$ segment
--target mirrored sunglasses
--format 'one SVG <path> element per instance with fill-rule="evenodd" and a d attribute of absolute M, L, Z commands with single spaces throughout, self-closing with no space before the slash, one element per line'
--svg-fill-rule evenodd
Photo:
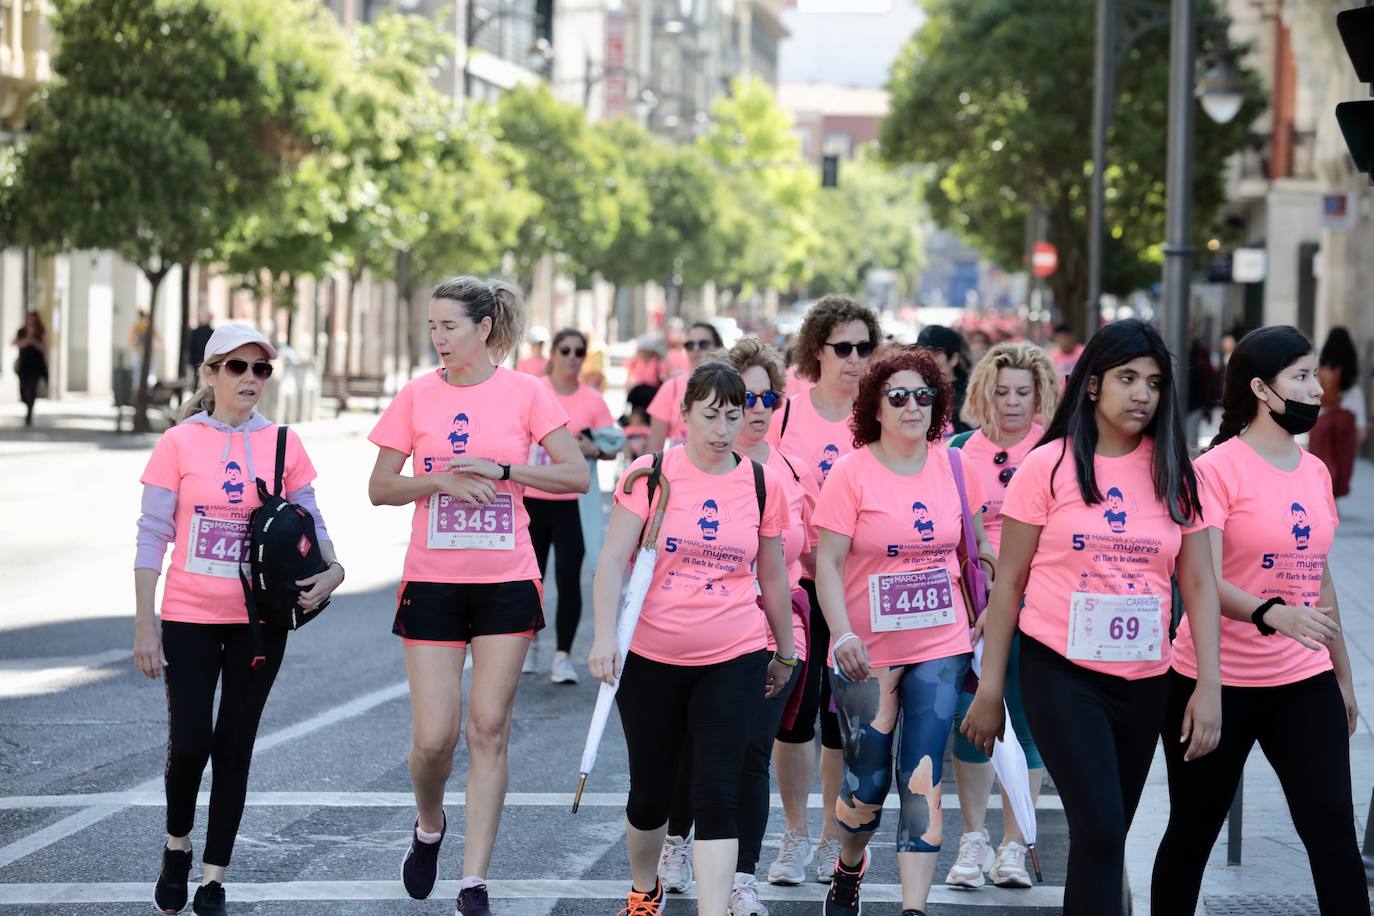
<path fill-rule="evenodd" d="M 780 401 L 780 397 L 777 392 L 769 389 L 757 394 L 751 391 L 746 390 L 744 396 L 746 409 L 753 409 L 757 403 L 761 401 L 764 408 L 768 409 L 772 409 L 776 407 Z"/>
<path fill-rule="evenodd" d="M 904 408 L 913 397 L 918 405 L 924 407 L 928 407 L 932 405 L 938 394 L 938 389 L 931 387 L 912 389 L 898 387 L 886 389 L 883 393 L 893 408 Z"/>

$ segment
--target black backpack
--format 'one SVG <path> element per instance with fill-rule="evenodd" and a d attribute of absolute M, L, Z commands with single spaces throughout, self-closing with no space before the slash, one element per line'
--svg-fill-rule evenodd
<path fill-rule="evenodd" d="M 287 427 L 278 427 L 274 489 L 270 494 L 262 478 L 255 479 L 262 506 L 253 511 L 249 520 L 249 552 L 247 562 L 240 565 L 240 575 L 254 648 L 253 668 L 260 667 L 266 660 L 262 649 L 261 626 L 292 630 L 298 629 L 317 617 L 328 604 L 327 600 L 314 610 L 306 612 L 297 602 L 303 590 L 295 582 L 324 571 L 328 565 L 323 561 L 313 518 L 305 509 L 286 500 L 283 495 L 283 477 L 286 453 Z"/>

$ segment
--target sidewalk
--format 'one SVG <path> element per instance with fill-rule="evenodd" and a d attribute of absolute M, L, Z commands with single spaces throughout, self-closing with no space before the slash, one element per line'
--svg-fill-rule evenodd
<path fill-rule="evenodd" d="M 1306 853 L 1294 830 L 1285 797 L 1274 772 L 1257 747 L 1248 762 L 1244 779 L 1242 865 L 1227 866 L 1227 829 L 1222 830 L 1204 877 L 1199 914 L 1210 916 L 1281 914 L 1295 916 L 1318 913 Z M 1351 741 L 1351 763 L 1357 834 L 1362 842 L 1374 783 L 1374 732 L 1370 718 L 1374 711 L 1374 599 L 1369 566 L 1370 545 L 1374 540 L 1374 463 L 1358 461 L 1351 495 L 1338 503 L 1341 520 L 1329 564 L 1338 592 L 1345 638 L 1351 658 L 1357 696 L 1361 706 L 1360 723 Z M 1127 845 L 1127 866 L 1136 914 L 1148 914 L 1151 872 L 1157 847 L 1167 824 L 1169 809 L 1167 775 L 1162 753 L 1158 751 Z"/>

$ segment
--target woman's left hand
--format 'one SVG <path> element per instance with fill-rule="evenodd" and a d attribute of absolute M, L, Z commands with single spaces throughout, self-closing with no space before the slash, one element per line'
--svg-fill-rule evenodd
<path fill-rule="evenodd" d="M 1357 701 L 1353 689 L 1353 684 L 1347 684 L 1341 683 L 1340 688 L 1347 718 L 1348 734 L 1353 736 L 1357 727 L 1359 713 Z"/>
<path fill-rule="evenodd" d="M 459 457 L 451 460 L 448 466 L 448 471 L 456 473 L 468 473 L 494 480 L 499 480 L 502 475 L 502 469 L 500 465 L 490 460 L 471 457 Z"/>
<path fill-rule="evenodd" d="M 1200 684 L 1194 689 L 1185 711 L 1180 743 L 1188 743 L 1183 760 L 1191 761 L 1207 755 L 1217 747 L 1221 736 L 1222 720 L 1220 687 L 1206 687 Z"/>
<path fill-rule="evenodd" d="M 336 562 L 331 564 L 327 569 L 313 576 L 295 582 L 297 586 L 308 589 L 299 596 L 298 603 L 301 608 L 308 611 L 314 610 L 324 603 L 344 580 L 344 571 L 342 566 Z"/>
<path fill-rule="evenodd" d="M 780 695 L 788 683 L 792 675 L 794 667 L 784 664 L 775 657 L 770 660 L 767 671 L 767 676 L 765 688 L 765 697 L 771 699 Z"/>

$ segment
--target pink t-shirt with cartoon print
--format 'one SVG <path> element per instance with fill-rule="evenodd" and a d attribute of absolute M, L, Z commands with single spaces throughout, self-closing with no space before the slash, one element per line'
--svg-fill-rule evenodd
<path fill-rule="evenodd" d="M 1222 532 L 1222 579 L 1262 600 L 1280 596 L 1288 604 L 1318 605 L 1323 575 L 1339 521 L 1329 471 L 1322 461 L 1304 450 L 1296 469 L 1286 472 L 1274 467 L 1238 436 L 1204 453 L 1195 464 L 1204 492 L 1204 520 Z M 1220 663 L 1223 685 L 1241 687 L 1267 687 L 1291 684 L 1333 669 L 1326 647 L 1313 651 L 1279 633 L 1265 638 L 1251 622 L 1221 617 Z M 1174 643 L 1173 669 L 1190 678 L 1197 677 L 1196 651 L 1187 617 L 1183 618 Z"/>
<path fill-rule="evenodd" d="M 248 433 L 228 433 L 204 424 L 182 423 L 166 431 L 155 446 L 140 480 L 143 484 L 163 488 L 176 494 L 174 550 L 164 583 L 161 617 L 164 621 L 213 624 L 249 622 L 239 577 L 240 561 L 246 561 L 249 516 L 261 503 L 251 472 L 273 486 L 278 425 L 272 424 Z M 294 492 L 314 480 L 317 474 L 294 430 L 288 428 L 284 493 Z M 245 447 L 244 436 L 251 437 L 251 463 Z"/>
<path fill-rule="evenodd" d="M 664 447 L 684 444 L 688 437 L 688 428 L 681 409 L 689 377 L 688 373 L 674 376 L 663 382 L 648 406 L 647 412 L 651 418 L 660 420 L 668 424 L 667 440 Z"/>
<path fill-rule="evenodd" d="M 595 429 L 611 425 L 615 422 L 601 393 L 591 386 L 580 384 L 573 394 L 565 396 L 556 391 L 549 376 L 541 376 L 540 380 L 554 396 L 568 417 L 567 426 L 575 439 L 583 430 Z M 528 486 L 525 490 L 525 497 L 551 501 L 574 501 L 581 495 L 576 493 L 556 494 L 548 493 Z M 531 445 L 528 463 L 532 465 L 546 465 L 552 462 L 542 446 L 537 443 Z"/>
<path fill-rule="evenodd" d="M 850 626 L 865 645 L 874 666 L 902 665 L 954 656 L 971 651 L 969 614 L 959 587 L 958 547 L 963 533 L 962 507 L 946 447 L 932 445 L 922 472 L 911 477 L 897 474 L 881 463 L 867 446 L 842 457 L 831 471 L 814 515 L 814 525 L 852 539 L 844 567 L 846 610 Z M 964 482 L 971 511 L 978 512 L 986 498 L 978 475 L 965 467 Z"/>
<path fill-rule="evenodd" d="M 804 570 L 800 557 L 813 548 L 811 520 L 819 493 L 814 478 L 807 474 L 803 462 L 792 456 L 786 456 L 776 447 L 770 445 L 765 467 L 775 471 L 787 495 L 787 525 L 783 535 L 784 557 L 787 564 L 789 588 L 794 591 L 799 589 Z M 793 635 L 797 653 L 802 658 L 807 658 L 807 641 L 808 619 L 793 614 Z M 769 631 L 769 649 L 777 649 Z"/>
<path fill-rule="evenodd" d="M 1167 633 L 1172 611 L 1171 579 L 1183 534 L 1202 529 L 1199 521 L 1185 531 L 1156 499 L 1152 474 L 1153 440 L 1145 436 L 1131 454 L 1118 457 L 1095 456 L 1095 475 L 1105 503 L 1085 505 L 1078 485 L 1071 446 L 1061 439 L 1031 450 L 1011 481 L 1001 515 L 1042 529 L 1031 567 L 1020 618 L 1020 630 L 1081 667 L 1131 680 L 1161 675 L 1168 670 L 1171 651 Z"/>
<path fill-rule="evenodd" d="M 451 459 L 468 455 L 504 464 L 528 464 L 531 446 L 567 423 L 567 416 L 548 387 L 538 378 L 499 366 L 487 380 L 472 386 L 448 385 L 440 369 L 412 380 L 403 387 L 369 434 L 370 442 L 410 456 L 415 477 L 445 472 Z M 471 508 L 439 493 L 416 502 L 403 576 L 406 581 L 457 583 L 488 583 L 540 579 L 529 535 L 529 519 L 523 503 L 524 487 L 512 481 L 493 481 L 498 501 L 487 507 Z"/>
<path fill-rule="evenodd" d="M 725 474 L 709 474 L 696 467 L 680 446 L 664 451 L 662 474 L 670 482 L 670 495 L 658 541 L 657 561 L 631 646 L 632 652 L 660 663 L 690 666 L 715 664 L 766 648 L 769 626 L 757 599 L 754 567 L 760 537 L 778 537 L 787 527 L 788 500 L 781 481 L 771 468 L 764 466 L 765 510 L 760 521 L 752 462 L 746 459 Z M 646 479 L 637 480 L 628 496 L 623 492 L 624 475 L 615 490 L 615 502 L 644 520 L 650 517 Z M 653 455 L 642 456 L 630 465 L 625 474 L 652 466 Z"/>
<path fill-rule="evenodd" d="M 827 420 L 819 414 L 813 404 L 809 390 L 787 399 L 791 407 L 783 406 L 775 411 L 766 439 L 769 444 L 781 448 L 788 456 L 796 456 L 804 462 L 815 480 L 819 489 L 823 489 L 828 475 L 838 458 L 854 450 L 848 415 L 836 423 Z"/>

